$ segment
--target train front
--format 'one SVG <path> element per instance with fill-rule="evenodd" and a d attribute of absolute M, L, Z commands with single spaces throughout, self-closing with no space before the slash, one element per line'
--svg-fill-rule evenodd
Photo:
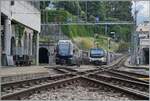
<path fill-rule="evenodd" d="M 67 40 L 62 40 L 58 42 L 56 49 L 56 64 L 71 64 L 72 61 L 71 60 L 73 56 L 73 46 L 72 42 L 71 42 Z"/>
<path fill-rule="evenodd" d="M 89 62 L 92 64 L 97 64 L 95 65 L 103 64 L 105 64 L 103 65 L 107 64 L 107 54 L 103 49 L 99 48 L 91 48 L 89 52 Z"/>

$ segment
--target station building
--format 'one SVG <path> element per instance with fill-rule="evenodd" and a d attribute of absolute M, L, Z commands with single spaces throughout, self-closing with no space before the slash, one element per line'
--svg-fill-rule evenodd
<path fill-rule="evenodd" d="M 136 31 L 138 34 L 138 41 L 137 56 L 136 54 L 137 58 L 137 63 L 143 65 L 148 65 L 149 63 L 149 53 L 150 49 L 149 51 L 150 45 L 150 33 L 149 35 L 150 31 L 149 33 L 150 27 L 150 22 L 146 21 L 144 23 L 139 25 L 136 30 Z"/>
<path fill-rule="evenodd" d="M 16 65 L 16 62 L 18 58 L 23 64 L 26 60 L 27 61 L 32 63 L 27 63 L 28 65 L 31 64 L 37 64 L 38 66 L 38 60 L 39 55 L 38 51 L 39 47 L 39 37 L 41 22 L 41 16 L 39 8 L 39 4 L 38 2 L 20 1 L 8 1 L 2 0 L 1 2 L 0 0 L 1 14 L 1 52 L 0 50 L 1 58 L 1 65 L 3 66 Z"/>

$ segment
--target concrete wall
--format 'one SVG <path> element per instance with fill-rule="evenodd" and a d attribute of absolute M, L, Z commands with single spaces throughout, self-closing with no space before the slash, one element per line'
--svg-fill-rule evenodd
<path fill-rule="evenodd" d="M 140 64 L 145 65 L 145 64 L 146 59 L 145 61 L 146 57 L 144 54 L 144 50 L 142 49 L 146 48 L 149 49 L 150 44 L 150 40 L 149 33 L 147 32 L 139 32 L 139 36 L 138 39 L 139 37 L 139 42 L 137 52 L 136 58 L 137 62 L 137 64 Z"/>

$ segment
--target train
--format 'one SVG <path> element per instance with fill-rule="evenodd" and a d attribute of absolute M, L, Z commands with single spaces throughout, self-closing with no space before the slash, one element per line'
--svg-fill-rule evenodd
<path fill-rule="evenodd" d="M 107 63 L 107 51 L 101 48 L 92 48 L 88 50 L 90 51 L 89 52 L 88 55 L 90 64 L 101 65 L 106 65 Z"/>
<path fill-rule="evenodd" d="M 75 54 L 79 52 L 76 52 L 75 46 L 74 45 L 72 41 L 70 40 L 59 40 L 56 46 L 56 48 L 55 53 L 56 51 L 55 57 L 55 61 L 58 66 L 59 64 L 62 65 L 66 64 L 67 65 L 79 65 L 79 57 L 81 57 L 77 54 Z"/>

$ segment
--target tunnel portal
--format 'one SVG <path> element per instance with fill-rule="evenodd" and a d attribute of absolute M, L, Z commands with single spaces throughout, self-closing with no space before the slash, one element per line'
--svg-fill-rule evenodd
<path fill-rule="evenodd" d="M 45 48 L 40 48 L 39 51 L 39 63 L 41 63 L 48 64 L 49 62 L 49 53 L 47 49 Z"/>

